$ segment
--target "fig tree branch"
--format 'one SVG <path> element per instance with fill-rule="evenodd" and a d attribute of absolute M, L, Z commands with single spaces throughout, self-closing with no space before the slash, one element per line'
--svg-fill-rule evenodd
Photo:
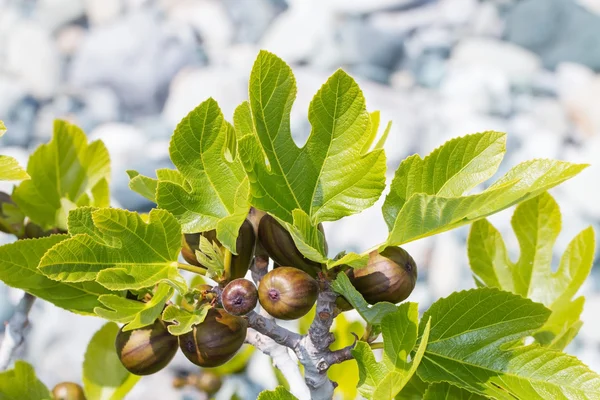
<path fill-rule="evenodd" d="M 25 337 L 25 331 L 28 325 L 28 314 L 36 298 L 28 293 L 25 293 L 19 302 L 13 315 L 9 320 L 6 325 L 4 338 L 0 346 L 0 371 L 6 370 L 10 364 L 13 356 L 16 351 L 24 341 Z"/>
<path fill-rule="evenodd" d="M 292 358 L 288 352 L 288 348 L 277 343 L 272 339 L 250 328 L 247 333 L 246 342 L 272 358 L 273 365 L 280 370 L 287 380 L 292 394 L 301 400 L 310 399 L 310 392 L 304 381 L 304 378 L 299 370 L 297 361 Z"/>
<path fill-rule="evenodd" d="M 291 349 L 295 349 L 302 338 L 302 336 L 294 332 L 288 330 L 278 325 L 272 320 L 260 315 L 254 311 L 252 311 L 246 315 L 250 327 L 264 335 L 272 339 L 277 343 L 283 346 L 285 346 Z"/>

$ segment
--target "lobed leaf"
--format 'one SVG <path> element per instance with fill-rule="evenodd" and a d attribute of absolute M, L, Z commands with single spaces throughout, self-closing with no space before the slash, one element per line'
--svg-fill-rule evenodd
<path fill-rule="evenodd" d="M 171 159 L 184 181 L 159 177 L 155 192 L 158 206 L 172 213 L 181 222 L 183 233 L 193 233 L 216 229 L 219 241 L 232 252 L 236 253 L 236 242 L 238 231 L 249 210 L 247 178 L 240 160 L 232 157 L 235 153 L 234 128 L 224 118 L 216 101 L 210 98 L 189 113 L 178 125 L 172 137 L 170 148 Z M 148 195 L 152 183 L 146 178 L 140 191 Z M 140 187 L 140 176 L 133 178 L 132 185 Z"/>
<path fill-rule="evenodd" d="M 53 235 L 46 238 L 21 240 L 0 247 L 0 260 L 2 260 L 2 268 L 0 268 L 0 279 L 9 286 L 21 289 L 35 296 L 52 303 L 57 306 L 79 314 L 94 315 L 94 309 L 101 305 L 99 297 L 110 294 L 109 290 L 95 282 L 59 282 L 49 279 L 39 271 L 37 267 L 45 253 L 50 249 L 68 239 L 67 235 Z"/>
<path fill-rule="evenodd" d="M 21 180 L 30 178 L 26 171 L 18 164 L 17 160 L 10 156 L 0 155 L 0 181 L 11 180 Z M 0 119 L 0 138 L 6 133 L 6 128 L 3 122 Z"/>
<path fill-rule="evenodd" d="M 530 199 L 574 176 L 588 165 L 548 160 L 532 160 L 520 164 L 515 167 L 486 190 L 478 194 L 458 197 L 446 197 L 435 194 L 415 193 L 404 203 L 401 196 L 395 195 L 384 205 L 384 215 L 390 231 L 387 239 L 380 249 L 390 246 L 395 246 L 456 228 L 476 221 L 498 212 L 520 202 Z M 397 176 L 392 183 L 391 193 L 399 192 L 398 186 L 405 184 Z"/>
<path fill-rule="evenodd" d="M 472 225 L 468 242 L 468 251 L 471 268 L 479 285 L 499 288 L 530 298 L 547 306 L 553 313 L 546 324 L 536 335 L 540 342 L 561 350 L 575 335 L 581 325 L 579 318 L 583 308 L 584 298 L 572 299 L 590 273 L 593 264 L 595 248 L 595 235 L 591 227 L 584 230 L 571 241 L 562 257 L 559 267 L 555 273 L 552 268 L 552 250 L 561 228 L 561 214 L 557 203 L 547 192 L 536 197 L 518 205 L 511 222 L 520 245 L 521 253 L 518 261 L 514 263 L 509 259 L 504 242 L 499 232 L 486 220 L 481 220 Z"/>
<path fill-rule="evenodd" d="M 385 186 L 385 153 L 379 149 L 363 154 L 363 147 L 369 142 L 371 135 L 371 123 L 363 95 L 355 81 L 341 69 L 334 73 L 314 97 L 309 108 L 309 120 L 312 126 L 312 131 L 305 145 L 301 148 L 296 145 L 290 131 L 290 112 L 296 93 L 296 83 L 290 67 L 273 54 L 261 50 L 254 64 L 250 79 L 250 102 L 240 105 L 233 117 L 238 133 L 239 153 L 249 178 L 251 204 L 289 223 L 293 223 L 292 210 L 299 209 L 306 213 L 314 226 L 323 221 L 333 221 L 359 212 L 372 205 L 379 197 Z"/>
<path fill-rule="evenodd" d="M 182 335 L 191 331 L 193 326 L 203 322 L 210 307 L 206 306 L 196 310 L 187 310 L 174 305 L 170 305 L 165 308 L 161 318 L 165 321 L 174 323 L 174 325 L 168 325 L 167 330 L 173 335 L 177 336 Z"/>
<path fill-rule="evenodd" d="M 99 301 L 104 307 L 97 307 L 93 310 L 97 315 L 108 320 L 120 323 L 124 323 L 123 331 L 127 331 L 144 327 L 153 324 L 163 311 L 166 301 L 170 299 L 173 294 L 173 289 L 168 285 L 163 283 L 158 285 L 157 289 L 150 300 L 146 302 L 126 298 L 114 295 L 104 295 L 100 296 Z"/>
<path fill-rule="evenodd" d="M 83 364 L 83 383 L 87 399 L 102 400 L 122 400 L 138 381 L 141 377 L 130 373 L 123 367 L 115 350 L 115 340 L 119 330 L 118 326 L 114 322 L 109 322 L 96 332 L 87 346 Z"/>
<path fill-rule="evenodd" d="M 54 124 L 54 131 L 52 140 L 36 149 L 30 157 L 27 167 L 27 172 L 32 178 L 21 183 L 13 192 L 13 200 L 18 206 L 32 221 L 46 229 L 57 227 L 66 230 L 66 217 L 69 211 L 78 206 L 108 207 L 110 201 L 108 183 L 110 176 L 110 162 L 107 149 L 102 142 L 96 141 L 88 144 L 85 134 L 76 126 L 65 121 L 57 120 Z"/>
<path fill-rule="evenodd" d="M 431 330 L 426 350 L 418 370 L 419 377 L 428 382 L 439 382 L 444 381 L 483 396 L 504 399 L 524 398 L 529 399 L 594 399 L 600 395 L 600 378 L 574 357 L 542 347 L 536 344 L 524 346 L 518 343 L 542 327 L 550 315 L 550 311 L 540 304 L 511 293 L 489 288 L 481 288 L 456 293 L 435 302 L 422 318 L 431 318 Z"/>
<path fill-rule="evenodd" d="M 187 289 L 187 284 L 177 269 L 177 261 L 181 245 L 181 229 L 176 219 L 168 211 L 155 209 L 149 213 L 147 224 L 139 214 L 125 210 L 109 209 L 99 209 L 91 212 L 92 225 L 86 225 L 86 233 L 77 233 L 70 238 L 56 245 L 45 254 L 40 263 L 39 270 L 51 279 L 66 282 L 80 282 L 95 281 L 111 290 L 140 289 L 153 286 L 161 282 L 166 282 L 184 294 Z"/>
<path fill-rule="evenodd" d="M 282 386 L 279 386 L 273 390 L 266 390 L 261 392 L 256 400 L 298 400 L 295 396 Z"/>
<path fill-rule="evenodd" d="M 0 400 L 50 400 L 52 397 L 46 386 L 36 377 L 33 367 L 29 364 L 19 360 L 15 362 L 14 368 L 0 373 Z"/>
<path fill-rule="evenodd" d="M 371 349 L 365 342 L 358 342 L 352 353 L 357 360 L 359 371 L 359 382 L 358 389 L 362 396 L 371 399 L 391 399 L 398 395 L 415 373 L 426 349 L 430 326 L 429 320 L 424 328 L 420 344 L 409 363 L 407 359 L 417 342 L 418 322 L 418 308 L 416 303 L 404 303 L 398 307 L 396 312 L 387 314 L 382 320 L 382 331 L 384 347 L 383 361 L 377 362 Z"/>

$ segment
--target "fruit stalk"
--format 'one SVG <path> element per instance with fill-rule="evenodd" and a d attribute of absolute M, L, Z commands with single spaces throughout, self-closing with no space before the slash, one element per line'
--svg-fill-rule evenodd
<path fill-rule="evenodd" d="M 4 338 L 0 347 L 0 371 L 3 371 L 7 369 L 15 352 L 24 341 L 25 337 L 25 331 L 29 323 L 28 314 L 32 307 L 36 298 L 28 293 L 24 293 L 23 297 L 18 304 L 13 315 L 6 325 Z"/>

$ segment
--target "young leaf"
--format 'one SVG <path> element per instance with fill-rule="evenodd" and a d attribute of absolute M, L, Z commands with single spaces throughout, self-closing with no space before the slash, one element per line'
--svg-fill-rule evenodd
<path fill-rule="evenodd" d="M 332 289 L 336 292 L 341 295 L 354 307 L 367 323 L 374 325 L 378 325 L 382 323 L 383 318 L 388 314 L 397 312 L 398 306 L 388 302 L 379 302 L 375 305 L 371 306 L 365 301 L 363 297 L 354 287 L 346 274 L 340 273 L 332 283 Z"/>
<path fill-rule="evenodd" d="M 553 311 L 546 325 L 537 334 L 543 343 L 557 349 L 562 349 L 576 333 L 580 326 L 579 317 L 583 308 L 584 298 L 572 299 L 590 273 L 593 264 L 595 247 L 595 235 L 591 227 L 584 230 L 571 241 L 561 260 L 558 271 L 552 272 L 552 250 L 561 228 L 561 214 L 557 203 L 547 192 L 518 205 L 511 222 L 520 245 L 521 253 L 517 263 L 510 262 L 501 234 L 486 220 L 478 221 L 472 226 L 468 242 L 468 250 L 471 267 L 479 284 L 502 289 L 530 298 L 545 305 Z"/>
<path fill-rule="evenodd" d="M 430 385 L 425 393 L 423 400 L 436 400 L 440 399 L 451 400 L 486 400 L 488 397 L 483 396 L 470 392 L 466 390 L 450 384 L 446 382 L 442 382 L 440 383 L 435 383 Z"/>
<path fill-rule="evenodd" d="M 147 302 L 129 299 L 120 296 L 112 295 L 106 295 L 100 296 L 99 301 L 105 307 L 95 307 L 94 312 L 101 317 L 119 323 L 126 323 L 122 331 L 127 331 L 144 327 L 152 324 L 161 314 L 165 305 L 165 302 L 171 298 L 173 294 L 173 289 L 165 283 L 159 285 L 151 300 Z"/>
<path fill-rule="evenodd" d="M 91 212 L 93 226 L 92 233 L 79 233 L 53 247 L 45 254 L 40 263 L 39 270 L 51 279 L 66 282 L 77 282 L 96 281 L 110 290 L 140 289 L 150 287 L 161 282 L 166 282 L 184 294 L 187 289 L 187 284 L 177 269 L 177 261 L 181 246 L 181 231 L 179 223 L 171 214 L 164 210 L 153 209 L 149 214 L 147 224 L 138 213 L 115 209 L 99 209 Z"/>
<path fill-rule="evenodd" d="M 17 160 L 10 156 L 0 155 L 0 181 L 11 180 L 21 180 L 30 178 L 26 171 L 18 164 Z M 6 128 L 3 122 L 0 119 L 0 138 L 6 133 Z"/>
<path fill-rule="evenodd" d="M 127 173 L 130 179 L 129 185 L 130 189 L 141 195 L 151 201 L 156 203 L 156 192 L 158 183 L 158 179 L 153 179 L 142 175 L 138 172 L 133 170 L 128 170 Z"/>
<path fill-rule="evenodd" d="M 532 160 L 516 166 L 486 190 L 478 194 L 458 197 L 446 197 L 435 194 L 415 193 L 405 203 L 402 196 L 396 194 L 384 204 L 384 215 L 390 231 L 387 241 L 380 247 L 381 250 L 389 246 L 395 246 L 446 231 L 481 219 L 518 203 L 534 197 L 576 175 L 588 165 L 574 164 L 551 160 Z M 406 184 L 400 179 L 396 179 L 392 182 L 391 193 L 396 193 L 401 189 L 397 187 Z M 459 192 L 448 187 L 447 194 L 453 195 Z"/>
<path fill-rule="evenodd" d="M 0 260 L 2 260 L 2 268 L 0 268 L 0 279 L 9 286 L 24 290 L 33 295 L 50 302 L 57 306 L 79 314 L 94 315 L 94 308 L 101 305 L 98 300 L 99 296 L 112 293 L 110 291 L 95 282 L 57 282 L 49 279 L 37 269 L 39 262 L 46 252 L 54 246 L 68 239 L 67 235 L 53 235 L 48 237 L 37 239 L 20 240 L 0 247 Z"/>
<path fill-rule="evenodd" d="M 386 315 L 382 322 L 382 331 L 384 346 L 384 353 L 382 362 L 376 362 L 372 351 L 365 342 L 358 342 L 352 353 L 357 360 L 360 376 L 358 389 L 362 396 L 371 399 L 392 399 L 398 394 L 412 377 L 422 359 L 427 343 L 429 332 L 429 321 L 425 326 L 420 344 L 410 363 L 406 360 L 417 342 L 418 322 L 418 308 L 416 303 L 404 303 L 398 307 L 397 311 Z"/>
<path fill-rule="evenodd" d="M 215 242 L 211 243 L 205 236 L 199 236 L 199 249 L 195 252 L 197 260 L 208 269 L 207 274 L 208 278 L 222 277 L 225 270 L 224 254 L 219 245 Z"/>
<path fill-rule="evenodd" d="M 66 216 L 70 207 L 83 206 L 107 207 L 109 205 L 108 184 L 110 176 L 110 162 L 108 152 L 103 143 L 99 141 L 88 144 L 85 134 L 77 127 L 65 121 L 56 120 L 54 124 L 54 132 L 52 140 L 36 149 L 28 161 L 27 171 L 31 179 L 23 182 L 14 190 L 13 199 L 18 206 L 32 221 L 46 229 L 56 227 L 66 230 Z"/>
<path fill-rule="evenodd" d="M 428 382 L 444 381 L 481 395 L 501 399 L 559 399 L 582 398 L 592 399 L 600 396 L 600 378 L 574 357 L 536 345 L 520 346 L 519 341 L 537 331 L 548 319 L 550 311 L 540 304 L 511 293 L 488 287 L 455 293 L 434 303 L 422 318 L 431 318 L 431 329 L 428 345 L 418 370 L 419 377 Z"/>
<path fill-rule="evenodd" d="M 450 198 L 461 196 L 479 184 L 492 177 L 499 167 L 506 150 L 506 134 L 498 132 L 489 131 L 452 139 L 431 153 L 423 159 L 418 155 L 410 156 L 402 162 L 396 172 L 382 209 L 386 222 L 391 230 L 395 223 L 396 217 L 404 205 L 413 194 L 420 193 Z"/>
<path fill-rule="evenodd" d="M 275 390 L 269 391 L 266 390 L 261 392 L 256 400 L 297 400 L 297 398 L 286 389 L 282 386 L 278 386 Z"/>
<path fill-rule="evenodd" d="M 359 212 L 373 205 L 385 187 L 385 155 L 382 149 L 363 154 L 362 149 L 371 136 L 370 118 L 366 109 L 364 97 L 356 82 L 344 72 L 339 70 L 333 74 L 314 97 L 309 108 L 309 120 L 312 126 L 312 131 L 305 145 L 300 149 L 293 140 L 290 130 L 290 112 L 296 93 L 296 83 L 290 67 L 283 61 L 269 52 L 261 51 L 254 64 L 250 79 L 250 103 L 239 106 L 234 116 L 236 127 L 245 131 L 238 133 L 239 152 L 250 181 L 251 203 L 259 209 L 266 211 L 286 222 L 293 223 L 292 210 L 300 209 L 310 216 L 313 226 L 323 221 L 333 221 Z M 251 114 L 253 122 L 247 121 Z"/>
<path fill-rule="evenodd" d="M 140 377 L 130 373 L 123 367 L 115 350 L 115 341 L 119 328 L 115 323 L 109 322 L 96 332 L 89 343 L 86 351 L 83 366 L 83 383 L 87 399 L 104 400 L 122 400 L 138 381 Z"/>
<path fill-rule="evenodd" d="M 36 376 L 33 368 L 30 364 L 19 360 L 15 362 L 14 369 L 8 370 L 0 373 L 0 400 L 50 400 L 52 397 L 48 389 Z"/>
<path fill-rule="evenodd" d="M 185 117 L 177 127 L 171 141 L 170 149 L 171 159 L 185 181 L 185 184 L 159 178 L 156 194 L 156 199 L 159 207 L 168 210 L 180 221 L 184 233 L 193 233 L 216 229 L 219 241 L 232 252 L 236 252 L 236 240 L 238 231 L 248 212 L 249 206 L 247 199 L 249 190 L 246 175 L 239 159 L 231 159 L 231 148 L 227 157 L 228 144 L 231 144 L 230 138 L 234 133 L 234 128 L 225 120 L 217 103 L 211 98 L 202 103 Z"/>
<path fill-rule="evenodd" d="M 161 318 L 165 321 L 174 323 L 174 325 L 168 325 L 167 328 L 172 335 L 179 336 L 191 331 L 193 326 L 203 322 L 210 307 L 201 307 L 200 309 L 191 311 L 180 308 L 174 305 L 169 305 L 164 311 Z"/>

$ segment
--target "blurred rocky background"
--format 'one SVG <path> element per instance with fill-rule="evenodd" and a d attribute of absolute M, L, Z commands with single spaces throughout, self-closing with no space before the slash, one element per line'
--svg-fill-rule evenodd
<path fill-rule="evenodd" d="M 152 175 L 155 169 L 169 166 L 168 142 L 178 121 L 203 100 L 212 95 L 230 119 L 235 106 L 247 97 L 247 79 L 258 49 L 269 49 L 292 65 L 298 81 L 298 97 L 293 111 L 292 128 L 298 143 L 304 142 L 310 129 L 306 116 L 310 97 L 336 68 L 342 67 L 360 81 L 370 110 L 381 110 L 383 120 L 394 120 L 387 146 L 389 177 L 403 158 L 415 152 L 424 155 L 451 137 L 487 130 L 508 132 L 508 151 L 499 173 L 528 158 L 555 158 L 593 164 L 578 177 L 553 191 L 563 211 L 563 230 L 555 250 L 557 260 L 570 240 L 588 225 L 600 226 L 600 0 L 111 0 L 0 0 L 0 115 L 10 132 L 0 141 L 0 151 L 25 162 L 30 151 L 50 138 L 53 118 L 66 118 L 77 123 L 94 139 L 103 139 L 111 152 L 113 169 L 112 190 L 115 204 L 133 210 L 147 210 L 151 205 L 127 188 L 126 168 Z M 33 324 L 23 357 L 34 364 L 41 378 L 50 386 L 61 380 L 80 380 L 80 366 L 87 341 L 103 322 L 98 319 L 78 317 L 38 301 L 32 313 Z M 456 290 L 473 286 L 465 248 L 468 227 L 406 245 L 420 266 L 419 284 L 412 297 L 425 310 L 431 302 Z M 365 249 L 385 238 L 386 227 L 377 206 L 364 213 L 326 226 L 331 251 Z M 600 372 L 600 279 L 597 265 L 583 291 L 587 298 L 582 331 L 569 349 L 595 370 Z M 228 398 L 238 386 L 242 397 L 254 399 L 261 386 L 275 386 L 275 377 L 264 373 L 267 359 L 256 356 L 245 376 L 232 378 L 219 398 Z M 171 387 L 172 369 L 142 380 L 131 394 L 130 399 L 196 398 L 192 392 L 174 392 Z M 518 247 L 510 226 L 511 209 L 491 218 L 507 239 L 511 254 L 518 256 Z M 0 286 L 0 320 L 7 319 L 21 293 Z M 190 369 L 186 362 L 178 358 L 174 365 Z"/>

